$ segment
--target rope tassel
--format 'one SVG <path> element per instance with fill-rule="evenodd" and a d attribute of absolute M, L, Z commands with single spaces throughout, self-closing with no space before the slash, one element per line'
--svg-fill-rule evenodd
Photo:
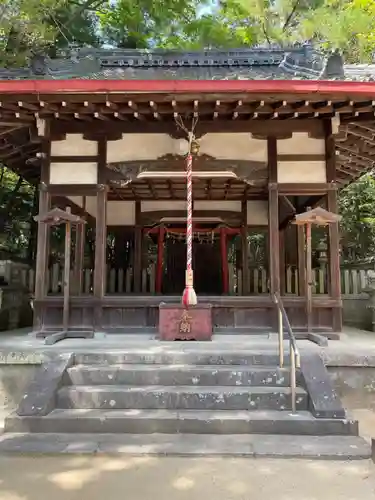
<path fill-rule="evenodd" d="M 190 132 L 189 137 L 189 150 L 186 165 L 187 189 L 187 229 L 186 233 L 187 237 L 187 257 L 185 281 L 185 289 L 182 298 L 182 304 L 186 307 L 192 306 L 197 304 L 197 297 L 193 285 L 192 255 L 193 231 L 193 225 L 192 212 L 193 208 L 192 197 L 192 158 L 191 151 L 192 135 Z"/>

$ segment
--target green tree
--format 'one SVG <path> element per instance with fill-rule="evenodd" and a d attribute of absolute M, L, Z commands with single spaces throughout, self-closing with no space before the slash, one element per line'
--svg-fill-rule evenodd
<path fill-rule="evenodd" d="M 4 67 L 17 67 L 24 66 L 32 55 L 36 53 L 47 53 L 54 55 L 57 49 L 65 48 L 74 43 L 81 45 L 95 45 L 99 44 L 97 29 L 98 22 L 96 9 L 107 3 L 106 1 L 76 0 L 0 0 L 0 65 Z"/>
<path fill-rule="evenodd" d="M 346 262 L 351 262 L 368 260 L 373 258 L 375 251 L 375 180 L 373 175 L 369 174 L 362 177 L 357 181 L 351 184 L 341 191 L 339 201 L 339 209 L 342 216 L 341 230 L 342 260 Z"/>
<path fill-rule="evenodd" d="M 31 222 L 35 200 L 34 194 L 35 188 L 23 180 L 23 178 L 2 165 L 0 168 L 0 232 L 1 236 L 0 245 L 1 250 L 15 254 L 19 256 L 26 257 L 28 252 Z"/>

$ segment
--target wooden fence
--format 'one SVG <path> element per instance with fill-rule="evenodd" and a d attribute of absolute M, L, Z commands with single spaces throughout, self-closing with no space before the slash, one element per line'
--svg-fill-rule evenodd
<path fill-rule="evenodd" d="M 367 276 L 370 269 L 341 269 L 341 287 L 343 295 L 358 295 L 366 289 L 368 280 Z M 107 269 L 106 294 L 112 294 L 133 293 L 132 269 Z M 268 294 L 268 271 L 263 268 L 250 268 L 250 295 Z M 59 264 L 54 264 L 49 270 L 47 276 L 48 293 L 53 294 L 62 293 L 63 269 Z M 328 275 L 326 269 L 314 269 L 313 273 L 314 283 L 313 294 L 328 294 Z M 150 265 L 147 269 L 143 269 L 141 284 L 141 293 L 155 293 L 155 265 Z M 298 273 L 296 267 L 288 267 L 286 270 L 285 281 L 286 293 L 295 295 L 299 293 L 298 288 Z M 230 264 L 229 269 L 229 290 L 232 295 L 240 294 L 242 283 L 241 270 L 237 270 Z M 89 294 L 93 289 L 93 269 L 84 269 L 82 279 L 82 293 Z M 21 282 L 32 294 L 35 284 L 35 271 L 31 269 L 22 271 Z M 72 274 L 70 283 L 74 283 Z"/>

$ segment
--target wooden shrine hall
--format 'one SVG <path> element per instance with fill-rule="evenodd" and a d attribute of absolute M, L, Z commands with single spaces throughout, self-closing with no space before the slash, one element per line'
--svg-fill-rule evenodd
<path fill-rule="evenodd" d="M 277 316 L 272 294 L 279 294 L 293 328 L 303 331 L 309 328 L 333 336 L 342 329 L 339 226 L 337 191 L 373 167 L 375 84 L 343 81 L 293 80 L 204 80 L 192 79 L 54 80 L 46 78 L 0 81 L 2 161 L 32 182 L 39 182 L 39 208 L 34 315 L 35 330 L 46 333 L 64 326 L 69 330 L 95 332 L 124 332 L 136 328 L 157 328 L 159 303 L 179 303 L 184 288 L 186 257 L 186 184 L 185 161 L 188 143 L 186 131 L 194 121 L 193 166 L 193 256 L 194 284 L 199 304 L 211 305 L 213 328 L 248 331 L 274 330 Z M 51 277 L 50 247 L 54 220 L 71 226 L 70 259 L 61 257 L 61 273 Z M 306 240 L 307 226 L 298 222 L 297 216 L 321 206 L 331 218 L 320 226 L 311 225 L 312 243 Z M 314 265 L 325 266 L 324 294 L 314 295 L 311 270 Z M 291 286 L 286 269 L 295 269 Z M 305 298 L 311 291 L 310 316 Z M 69 299 L 62 295 L 69 279 Z M 69 316 L 63 315 L 64 305 L 69 307 Z"/>

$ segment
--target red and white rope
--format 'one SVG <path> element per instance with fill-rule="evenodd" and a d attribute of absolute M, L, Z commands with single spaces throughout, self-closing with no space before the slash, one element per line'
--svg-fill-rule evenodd
<path fill-rule="evenodd" d="M 186 164 L 187 186 L 187 271 L 190 272 L 192 271 L 192 255 L 193 233 L 193 221 L 192 217 L 193 213 L 192 187 L 192 156 L 189 151 Z"/>

